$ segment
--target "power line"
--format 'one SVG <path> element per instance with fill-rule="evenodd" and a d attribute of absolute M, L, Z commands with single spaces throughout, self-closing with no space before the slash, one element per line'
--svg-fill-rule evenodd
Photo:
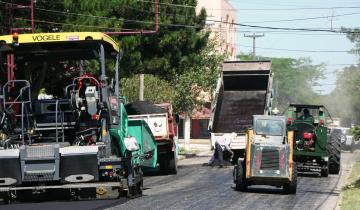
<path fill-rule="evenodd" d="M 322 10 L 341 9 L 356 9 L 360 8 L 359 6 L 335 6 L 331 7 L 308 7 L 288 8 L 256 8 L 236 9 L 229 9 L 209 8 L 204 8 L 207 10 L 216 10 L 231 11 L 235 10 L 244 11 L 273 11 L 300 10 Z M 179 7 L 192 8 L 196 8 L 196 6 L 192 6 L 179 4 L 167 3 L 158 3 L 161 5 Z M 154 1 L 140 0 L 136 0 L 139 2 L 154 3 Z"/>
<path fill-rule="evenodd" d="M 351 51 L 339 50 L 311 50 L 295 49 L 276 48 L 260 47 L 256 46 L 258 47 L 256 48 L 269 50 L 284 51 L 301 52 L 319 53 L 338 53 L 349 52 Z M 247 47 L 252 48 L 252 46 L 247 45 L 235 44 L 236 46 Z"/>
<path fill-rule="evenodd" d="M 233 23 L 222 21 L 217 20 L 213 20 L 213 22 L 236 25 L 242 27 L 256 28 L 263 29 L 275 30 L 292 31 L 298 31 L 315 32 L 319 32 L 340 33 L 344 34 L 349 33 L 359 33 L 357 32 L 345 32 L 338 30 L 334 30 L 315 28 L 316 29 L 308 28 L 299 28 L 279 27 L 267 26 L 253 25 L 238 23 Z M 34 9 L 45 11 L 57 13 L 65 15 L 70 15 L 83 16 L 95 18 L 111 19 L 116 20 L 122 20 L 126 22 L 144 23 L 147 24 L 154 24 L 153 22 L 136 20 L 132 20 L 120 18 L 113 18 L 100 16 L 81 14 L 80 13 L 64 12 L 56 10 L 52 10 L 37 8 Z M 159 23 L 159 25 L 169 26 L 180 27 L 188 27 L 201 29 L 203 28 L 202 26 L 198 26 L 182 24 L 169 24 Z M 2 1 L 0 1 L 0 3 L 5 3 Z"/>
<path fill-rule="evenodd" d="M 196 6 L 187 5 L 183 5 L 170 3 L 159 3 L 159 5 L 173 6 L 176 7 L 192 8 L 196 8 Z M 154 1 L 140 0 L 136 0 L 139 2 L 152 3 L 153 5 Z"/>
<path fill-rule="evenodd" d="M 343 14 L 336 15 L 324 16 L 319 16 L 315 17 L 301 18 L 292 19 L 274 20 L 264 21 L 260 21 L 244 22 L 245 23 L 269 23 L 286 22 L 300 21 L 307 20 L 324 19 L 336 17 L 349 16 L 355 15 L 359 15 L 360 13 L 347 13 Z"/>

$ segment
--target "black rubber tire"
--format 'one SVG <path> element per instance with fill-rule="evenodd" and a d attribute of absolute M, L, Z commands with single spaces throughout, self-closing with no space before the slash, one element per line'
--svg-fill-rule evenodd
<path fill-rule="evenodd" d="M 176 152 L 174 151 L 169 154 L 170 157 L 168 163 L 168 172 L 169 174 L 173 174 L 173 175 L 177 174 L 177 161 Z"/>
<path fill-rule="evenodd" d="M 287 194 L 296 194 L 297 188 L 297 167 L 295 163 L 293 165 L 292 177 L 292 181 L 289 183 L 285 183 L 283 186 L 283 192 Z"/>
<path fill-rule="evenodd" d="M 144 176 L 140 175 L 140 181 L 133 186 L 128 189 L 126 196 L 131 199 L 138 198 L 136 197 L 141 197 L 143 193 L 143 177 Z"/>
<path fill-rule="evenodd" d="M 329 173 L 329 169 L 328 164 L 327 164 L 323 166 L 321 170 L 321 176 L 324 177 L 328 177 Z"/>
<path fill-rule="evenodd" d="M 353 139 L 352 138 L 351 144 L 349 149 L 352 154 L 355 150 L 355 143 Z"/>
<path fill-rule="evenodd" d="M 169 152 L 168 154 L 159 156 L 160 173 L 165 175 L 172 174 L 177 174 L 177 160 L 176 153 L 174 152 Z"/>
<path fill-rule="evenodd" d="M 157 158 L 159 158 L 158 163 L 159 163 L 160 173 L 164 175 L 167 175 L 169 170 L 168 168 L 169 164 L 169 162 L 166 156 L 164 155 L 162 155 Z"/>
<path fill-rule="evenodd" d="M 339 174 L 340 170 L 341 151 L 341 139 L 340 141 L 341 136 L 339 135 L 330 135 L 329 139 L 328 137 L 327 149 L 329 160 L 328 158 L 329 172 L 331 174 Z"/>
<path fill-rule="evenodd" d="M 234 167 L 234 170 L 237 170 L 236 175 L 238 176 L 234 177 L 235 186 L 235 190 L 244 192 L 245 191 L 247 190 L 248 186 L 246 179 L 245 172 L 245 170 L 243 162 L 239 162 L 239 164 Z M 235 176 L 235 171 L 234 174 Z"/>

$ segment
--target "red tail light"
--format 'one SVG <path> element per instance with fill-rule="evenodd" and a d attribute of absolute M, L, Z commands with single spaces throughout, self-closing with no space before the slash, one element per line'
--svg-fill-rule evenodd
<path fill-rule="evenodd" d="M 303 139 L 307 139 L 308 140 L 312 139 L 313 135 L 312 133 L 304 132 L 303 135 Z"/>
<path fill-rule="evenodd" d="M 289 125 L 291 125 L 293 120 L 293 118 L 288 118 L 287 123 Z"/>

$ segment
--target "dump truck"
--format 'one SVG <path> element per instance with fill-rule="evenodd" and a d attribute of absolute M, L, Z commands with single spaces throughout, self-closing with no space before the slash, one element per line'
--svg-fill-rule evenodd
<path fill-rule="evenodd" d="M 334 132 L 330 133 L 330 129 L 328 127 L 327 117 L 332 118 L 331 117 L 326 108 L 322 105 L 296 104 L 290 104 L 287 110 L 287 124 L 288 130 L 294 131 L 294 161 L 297 161 L 298 172 L 305 174 L 307 173 L 316 174 L 326 177 L 330 174 L 339 174 L 340 170 L 341 146 L 341 136 L 337 135 Z"/>
<path fill-rule="evenodd" d="M 172 107 L 171 103 L 152 104 L 152 103 L 144 101 L 139 101 L 131 103 L 125 105 L 131 123 L 132 120 L 143 120 L 147 123 L 151 130 L 155 138 L 157 144 L 158 158 L 158 162 L 161 174 L 177 174 L 178 145 L 177 143 L 176 126 L 179 122 L 179 118 L 177 114 L 173 114 Z"/>
<path fill-rule="evenodd" d="M 108 36 L 99 32 L 70 32 L 64 33 L 15 34 L 0 37 L 0 52 L 1 68 L 8 71 L 0 71 L 1 92 L 0 97 L 0 196 L 6 203 L 20 198 L 24 195 L 36 195 L 62 191 L 67 193 L 74 199 L 88 199 L 116 198 L 122 194 L 132 198 L 142 196 L 143 176 L 142 167 L 156 167 L 157 157 L 157 146 L 153 135 L 146 122 L 142 120 L 129 122 L 122 97 L 119 92 L 119 77 L 120 45 Z M 40 89 L 45 91 L 50 99 L 38 99 L 38 94 Z"/>
<path fill-rule="evenodd" d="M 247 135 L 245 155 L 244 159 L 239 159 L 238 164 L 234 167 L 233 176 L 234 177 L 235 189 L 241 191 L 246 191 L 249 186 L 254 185 L 270 185 L 283 188 L 284 193 L 295 194 L 297 187 L 297 169 L 296 164 L 293 160 L 293 142 L 294 132 L 286 129 L 286 116 L 276 116 L 254 115 L 253 123 L 253 127 L 247 130 Z"/>
<path fill-rule="evenodd" d="M 213 98 L 210 121 L 209 122 L 209 129 L 211 133 L 211 144 L 213 148 L 217 139 L 222 138 L 232 138 L 230 146 L 231 150 L 234 152 L 233 161 L 234 165 L 239 157 L 244 157 L 244 152 L 246 144 L 246 129 L 252 125 L 252 115 L 266 115 L 271 113 L 272 93 L 272 82 L 271 61 L 265 60 L 263 61 L 234 61 L 224 62 L 222 71 L 217 83 L 217 86 Z M 231 134 L 236 132 L 236 135 Z"/>

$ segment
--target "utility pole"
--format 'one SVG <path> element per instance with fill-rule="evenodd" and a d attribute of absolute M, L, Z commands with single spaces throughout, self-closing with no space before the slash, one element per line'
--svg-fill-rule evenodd
<path fill-rule="evenodd" d="M 139 77 L 140 82 L 139 83 L 139 101 L 143 101 L 144 99 L 144 74 L 140 74 Z"/>
<path fill-rule="evenodd" d="M 252 33 L 254 34 L 244 34 L 244 37 L 248 37 L 253 39 L 253 58 L 255 61 L 256 57 L 256 38 L 264 37 L 264 34 L 258 34 Z"/>

